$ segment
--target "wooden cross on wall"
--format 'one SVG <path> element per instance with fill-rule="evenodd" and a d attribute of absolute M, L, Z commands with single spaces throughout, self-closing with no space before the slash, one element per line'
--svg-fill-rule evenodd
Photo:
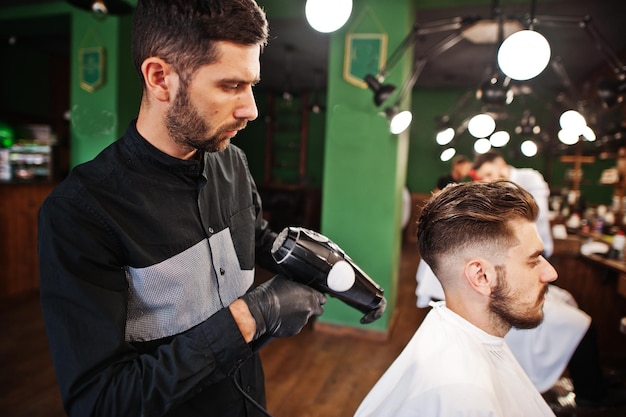
<path fill-rule="evenodd" d="M 571 176 L 572 185 L 571 189 L 574 191 L 579 191 L 582 180 L 582 163 L 591 163 L 595 162 L 595 156 L 584 156 L 580 154 L 576 155 L 567 155 L 561 156 L 560 161 L 566 163 L 573 163 L 574 165 Z"/>

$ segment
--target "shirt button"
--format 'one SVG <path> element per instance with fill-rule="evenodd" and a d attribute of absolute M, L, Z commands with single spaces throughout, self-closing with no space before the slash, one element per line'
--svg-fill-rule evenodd
<path fill-rule="evenodd" d="M 219 272 L 220 270 L 220 275 L 224 275 L 225 274 L 225 270 L 223 268 L 220 268 Z"/>
<path fill-rule="evenodd" d="M 214 233 L 214 231 L 212 227 L 209 227 L 208 230 L 209 233 L 212 234 Z"/>

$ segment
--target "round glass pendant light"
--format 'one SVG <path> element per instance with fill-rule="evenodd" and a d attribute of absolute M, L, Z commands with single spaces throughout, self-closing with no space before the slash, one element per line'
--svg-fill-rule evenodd
<path fill-rule="evenodd" d="M 535 77 L 541 73 L 546 67 L 549 62 L 551 53 L 550 46 L 547 40 L 539 33 L 533 30 L 523 30 L 512 34 L 503 41 L 498 51 L 497 58 L 498 64 L 503 73 L 512 79 L 517 80 L 527 80 Z"/>
<path fill-rule="evenodd" d="M 564 130 L 571 131 L 577 136 L 582 134 L 586 127 L 587 123 L 583 115 L 577 111 L 573 110 L 568 110 L 561 114 L 559 121 L 560 127 Z"/>
<path fill-rule="evenodd" d="M 559 140 L 559 141 L 566 145 L 573 145 L 577 143 L 579 139 L 579 134 L 578 134 L 572 130 L 564 129 L 560 129 L 557 135 Z"/>
<path fill-rule="evenodd" d="M 305 14 L 308 22 L 312 28 L 319 32 L 326 33 L 334 32 L 342 27 L 348 20 L 352 11 L 352 0 L 307 0 L 305 7 Z"/>
<path fill-rule="evenodd" d="M 440 145 L 446 145 L 452 141 L 454 137 L 455 133 L 454 129 L 450 127 L 447 128 L 438 132 L 436 136 L 436 142 Z"/>
<path fill-rule="evenodd" d="M 502 147 L 504 146 L 509 142 L 510 138 L 510 134 L 506 131 L 498 131 L 493 133 L 489 139 L 492 147 Z"/>
<path fill-rule="evenodd" d="M 585 126 L 585 128 L 583 130 L 582 135 L 587 141 L 592 142 L 596 140 L 596 135 L 592 128 L 588 127 L 590 126 Z"/>
<path fill-rule="evenodd" d="M 485 138 L 491 134 L 495 129 L 496 125 L 495 121 L 491 115 L 483 113 L 474 116 L 470 120 L 468 124 L 468 130 L 470 134 L 476 138 Z"/>
<path fill-rule="evenodd" d="M 491 149 L 491 145 L 488 139 L 484 138 L 480 138 L 482 139 L 477 139 L 475 143 L 474 144 L 474 149 L 477 153 L 481 154 L 485 153 Z"/>
<path fill-rule="evenodd" d="M 536 143 L 531 140 L 525 140 L 520 146 L 521 153 L 528 157 L 531 157 L 536 155 L 538 151 L 538 147 L 537 147 Z"/>
<path fill-rule="evenodd" d="M 446 162 L 452 159 L 456 153 L 456 152 L 455 148 L 446 148 L 440 155 L 440 160 L 444 162 Z"/>

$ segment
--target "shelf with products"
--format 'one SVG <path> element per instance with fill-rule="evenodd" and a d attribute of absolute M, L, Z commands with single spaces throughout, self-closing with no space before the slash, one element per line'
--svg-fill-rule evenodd
<path fill-rule="evenodd" d="M 56 142 L 56 137 L 49 125 L 41 124 L 30 124 L 17 127 L 4 137 L 3 146 L 0 152 L 0 180 L 6 182 L 15 181 L 19 182 L 28 181 L 50 181 L 54 179 L 54 165 L 55 161 L 54 154 Z"/>

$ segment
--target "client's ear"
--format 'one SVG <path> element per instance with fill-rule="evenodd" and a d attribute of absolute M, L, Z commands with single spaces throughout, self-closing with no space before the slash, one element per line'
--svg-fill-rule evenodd
<path fill-rule="evenodd" d="M 464 276 L 469 285 L 476 291 L 483 295 L 490 296 L 493 283 L 493 279 L 495 279 L 495 270 L 489 261 L 482 258 L 476 258 L 466 262 L 464 269 Z"/>

